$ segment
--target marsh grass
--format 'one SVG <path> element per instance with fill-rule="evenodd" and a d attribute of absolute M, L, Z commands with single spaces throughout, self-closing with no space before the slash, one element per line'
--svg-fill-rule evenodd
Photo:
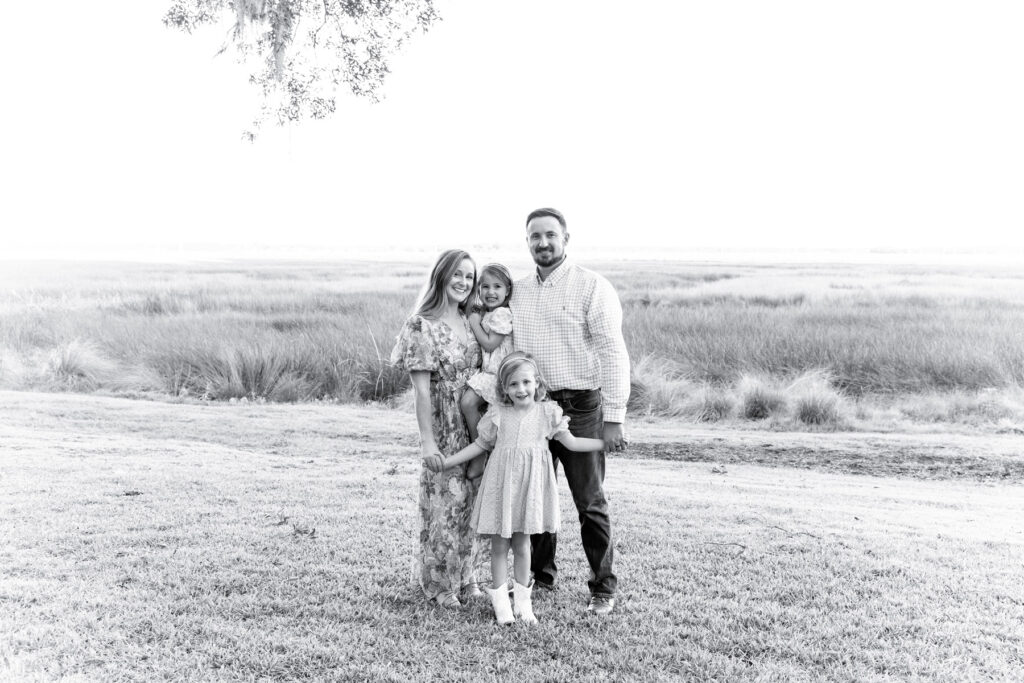
<path fill-rule="evenodd" d="M 784 413 L 787 407 L 787 398 L 785 392 L 770 384 L 766 379 L 749 376 L 745 376 L 739 381 L 738 391 L 741 397 L 741 409 L 742 417 L 753 420 L 760 420 Z"/>
<path fill-rule="evenodd" d="M 715 422 L 729 418 L 735 411 L 735 401 L 727 392 L 720 388 L 711 386 L 704 386 L 697 392 L 697 399 L 692 410 L 696 420 L 702 422 Z"/>
<path fill-rule="evenodd" d="M 70 285 L 66 293 L 53 286 L 18 292 L 7 301 L 0 325 L 6 356 L 28 357 L 51 348 L 49 368 L 53 386 L 77 390 L 127 390 L 124 377 L 159 377 L 157 391 L 209 399 L 247 398 L 280 401 L 327 399 L 343 401 L 384 400 L 403 390 L 409 381 L 387 363 L 395 333 L 411 307 L 414 296 L 392 281 L 388 292 L 353 291 L 323 284 L 319 268 L 305 274 L 316 279 L 296 286 L 294 279 L 269 279 L 266 291 L 253 291 L 249 272 L 233 273 L 234 277 L 203 271 L 208 280 L 163 273 L 173 281 L 162 282 L 156 277 L 149 292 L 145 285 L 117 283 L 105 290 L 86 278 L 87 286 Z M 16 377 L 8 373 L 7 386 L 39 386 L 37 378 L 28 372 Z M 136 390 L 154 390 L 149 385 Z"/>
<path fill-rule="evenodd" d="M 769 420 L 796 425 L 820 419 L 826 424 L 847 425 L 859 415 L 883 414 L 870 406 L 906 402 L 892 413 L 907 421 L 950 421 L 962 424 L 1024 423 L 1024 408 L 1012 398 L 1024 380 L 1024 280 L 1020 273 L 833 265 L 765 267 L 623 262 L 589 265 L 610 277 L 624 304 L 624 333 L 634 366 L 631 411 L 694 420 Z M 210 400 L 241 398 L 275 401 L 388 401 L 405 394 L 409 379 L 387 362 L 395 335 L 412 306 L 429 264 L 329 263 L 252 263 L 214 264 L 41 264 L 17 266 L 0 278 L 0 383 L 6 387 L 184 396 Z M 804 399 L 799 411 L 793 383 L 803 375 L 826 372 L 835 402 L 824 389 Z"/>
<path fill-rule="evenodd" d="M 728 469 L 697 463 L 610 459 L 606 484 L 615 520 L 619 601 L 613 616 L 599 620 L 585 615 L 587 573 L 569 492 L 561 483 L 560 589 L 536 598 L 537 627 L 497 627 L 483 602 L 453 614 L 430 606 L 417 593 L 410 570 L 416 511 L 416 426 L 412 414 L 358 406 L 185 404 L 0 392 L 0 423 L 9 452 L 0 461 L 0 499 L 5 500 L 6 536 L 0 551 L 0 680 L 598 680 L 707 681 L 1014 680 L 1024 664 L 1019 566 L 1021 561 L 1019 470 L 1014 484 L 896 479 L 749 466 L 730 460 Z M 880 444 L 864 451 L 861 462 L 889 462 L 889 448 Z M 739 456 L 758 455 L 757 449 L 736 441 Z"/>
<path fill-rule="evenodd" d="M 843 404 L 843 398 L 833 386 L 826 372 L 806 373 L 791 384 L 789 393 L 794 396 L 795 414 L 802 423 L 809 425 L 839 427 L 848 413 Z"/>
<path fill-rule="evenodd" d="M 75 339 L 62 345 L 52 351 L 48 360 L 47 368 L 56 388 L 74 391 L 91 391 L 97 389 L 106 381 L 114 378 L 116 374 L 116 365 L 102 356 L 91 343 Z"/>

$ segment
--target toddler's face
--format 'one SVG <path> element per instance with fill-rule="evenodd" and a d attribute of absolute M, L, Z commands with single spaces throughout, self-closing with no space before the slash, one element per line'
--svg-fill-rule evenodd
<path fill-rule="evenodd" d="M 482 277 L 479 286 L 479 295 L 481 300 L 488 309 L 492 310 L 502 305 L 507 297 L 508 293 L 507 288 L 501 280 L 488 273 Z"/>
<path fill-rule="evenodd" d="M 534 402 L 537 388 L 537 381 L 532 367 L 524 365 L 511 374 L 508 378 L 504 388 L 506 393 L 512 401 L 514 405 L 522 407 Z"/>

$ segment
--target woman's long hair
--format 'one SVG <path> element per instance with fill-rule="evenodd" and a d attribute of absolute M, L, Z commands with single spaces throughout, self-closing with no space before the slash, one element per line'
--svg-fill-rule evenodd
<path fill-rule="evenodd" d="M 467 251 L 456 249 L 450 249 L 441 253 L 434 264 L 427 281 L 419 297 L 414 311 L 414 315 L 428 316 L 444 307 L 447 303 L 446 287 L 460 264 L 467 259 L 473 263 L 474 275 L 470 293 L 463 302 L 459 304 L 459 310 L 463 313 L 473 297 L 472 293 L 477 281 L 476 264 Z"/>

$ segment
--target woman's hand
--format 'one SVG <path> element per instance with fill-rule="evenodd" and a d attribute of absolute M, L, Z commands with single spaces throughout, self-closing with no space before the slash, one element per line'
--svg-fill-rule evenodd
<path fill-rule="evenodd" d="M 424 456 L 423 461 L 426 468 L 435 473 L 442 471 L 445 465 L 445 458 L 440 452 L 434 451 L 436 452 Z"/>

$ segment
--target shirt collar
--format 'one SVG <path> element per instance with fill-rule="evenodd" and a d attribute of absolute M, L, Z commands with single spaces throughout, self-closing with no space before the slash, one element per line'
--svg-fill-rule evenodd
<path fill-rule="evenodd" d="M 542 286 L 546 284 L 551 285 L 557 284 L 561 280 L 567 275 L 571 263 L 567 254 L 560 264 L 551 272 L 546 280 L 542 280 L 539 273 L 539 269 L 535 270 L 535 282 Z"/>

